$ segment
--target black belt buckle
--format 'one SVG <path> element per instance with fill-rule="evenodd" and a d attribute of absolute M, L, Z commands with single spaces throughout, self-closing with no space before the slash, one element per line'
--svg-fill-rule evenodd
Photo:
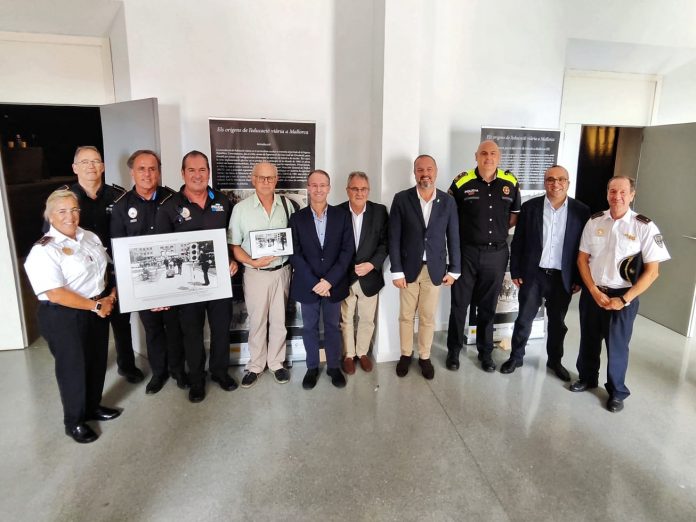
<path fill-rule="evenodd" d="M 262 271 L 275 271 L 280 269 L 283 268 L 289 264 L 289 261 L 286 261 L 280 265 L 274 267 L 268 268 L 262 268 L 258 270 Z"/>

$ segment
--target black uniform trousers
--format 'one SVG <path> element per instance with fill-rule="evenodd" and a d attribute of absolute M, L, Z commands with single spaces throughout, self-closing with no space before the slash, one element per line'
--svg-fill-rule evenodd
<path fill-rule="evenodd" d="M 204 345 L 204 327 L 206 312 L 210 329 L 210 358 L 209 367 L 211 374 L 217 377 L 221 377 L 227 374 L 230 361 L 230 334 L 229 330 L 232 314 L 232 298 L 226 298 L 204 302 L 187 304 L 179 306 L 179 315 L 183 337 L 185 356 L 189 371 L 189 377 L 192 384 L 201 384 L 205 378 L 205 365 L 206 357 Z"/>
<path fill-rule="evenodd" d="M 490 359 L 493 348 L 493 330 L 496 308 L 509 257 L 508 245 L 504 243 L 495 245 L 482 245 L 462 244 L 461 249 L 462 272 L 451 288 L 451 305 L 447 341 L 448 352 L 454 355 L 458 354 L 464 343 L 464 330 L 467 320 L 467 309 L 473 301 L 477 307 L 476 324 L 477 328 L 476 342 L 480 360 Z"/>
<path fill-rule="evenodd" d="M 117 302 L 113 311 L 108 318 L 113 330 L 117 364 L 118 368 L 127 371 L 132 370 L 136 367 L 132 339 L 131 326 L 130 321 L 131 317 L 131 313 L 121 313 Z"/>
<path fill-rule="evenodd" d="M 64 412 L 64 425 L 70 429 L 82 421 L 100 405 L 106 372 L 108 348 L 108 320 L 101 318 L 94 312 L 76 309 L 41 301 L 38 312 L 39 325 L 42 336 L 47 340 L 50 350 L 55 360 L 55 371 Z"/>
<path fill-rule="evenodd" d="M 174 307 L 167 310 L 156 312 L 145 310 L 139 312 L 139 316 L 145 330 L 148 359 L 153 375 L 163 378 L 167 376 L 169 372 L 175 375 L 182 375 L 184 371 L 184 352 L 181 328 L 179 322 L 178 308 Z"/>
<path fill-rule="evenodd" d="M 543 299 L 548 320 L 547 325 L 548 329 L 546 347 L 549 364 L 561 363 L 564 351 L 564 339 L 568 329 L 565 324 L 565 318 L 572 296 L 565 290 L 562 279 L 561 271 L 540 268 L 533 278 L 528 277 L 524 279 L 518 293 L 519 310 L 517 319 L 515 320 L 511 343 L 511 359 L 522 362 L 525 352 L 525 347 L 531 332 L 533 323 Z"/>
<path fill-rule="evenodd" d="M 622 400 L 630 395 L 630 391 L 625 384 L 625 377 L 627 369 L 629 353 L 629 344 L 632 333 L 633 324 L 638 311 L 638 298 L 634 299 L 629 306 L 617 311 L 604 310 L 597 305 L 589 291 L 583 289 L 579 304 L 581 335 L 577 367 L 580 379 L 593 384 L 597 384 L 600 365 L 601 342 L 605 341 L 607 352 L 607 382 L 605 386 L 609 394 L 614 398 Z M 604 293 L 611 297 L 618 297 L 624 294 L 628 288 L 614 290 L 604 289 Z"/>

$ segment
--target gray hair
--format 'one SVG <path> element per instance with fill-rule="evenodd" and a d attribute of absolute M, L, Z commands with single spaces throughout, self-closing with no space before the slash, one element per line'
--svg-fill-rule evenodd
<path fill-rule="evenodd" d="M 628 180 L 630 185 L 630 189 L 631 193 L 634 193 L 636 189 L 636 183 L 635 179 L 629 176 L 619 175 L 610 178 L 607 184 L 607 192 L 609 189 L 609 185 L 610 185 L 612 181 L 617 180 L 622 180 L 620 179 Z"/>
<path fill-rule="evenodd" d="M 347 181 L 347 187 L 349 186 L 351 181 L 356 177 L 365 180 L 368 184 L 369 186 L 369 179 L 366 173 L 361 171 L 354 171 L 349 174 Z"/>
<path fill-rule="evenodd" d="M 78 155 L 83 151 L 90 150 L 95 152 L 99 155 L 100 159 L 103 159 L 101 153 L 97 147 L 89 145 L 85 146 L 80 146 L 76 148 L 74 155 L 73 163 L 76 163 Z"/>

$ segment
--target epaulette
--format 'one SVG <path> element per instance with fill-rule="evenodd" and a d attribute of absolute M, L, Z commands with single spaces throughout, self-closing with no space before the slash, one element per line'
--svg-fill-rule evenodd
<path fill-rule="evenodd" d="M 591 216 L 591 219 L 593 219 L 601 217 L 604 215 L 604 211 L 601 211 L 597 212 Z"/>
<path fill-rule="evenodd" d="M 70 186 L 66 184 L 54 189 L 57 190 L 70 190 Z"/>
<path fill-rule="evenodd" d="M 497 175 L 500 178 L 505 180 L 511 183 L 515 186 L 519 183 L 515 175 L 509 170 L 502 172 L 499 169 Z"/>
<path fill-rule="evenodd" d="M 647 224 L 651 222 L 651 219 L 641 214 L 637 214 L 635 217 L 637 221 L 641 222 L 642 223 Z"/>
<path fill-rule="evenodd" d="M 127 194 L 127 190 L 124 188 L 116 184 L 111 184 L 112 188 L 118 193 L 117 197 L 114 199 L 114 203 L 118 202 L 121 199 Z"/>
<path fill-rule="evenodd" d="M 453 182 L 455 183 L 460 179 L 466 174 L 466 172 L 462 172 L 454 178 Z"/>
<path fill-rule="evenodd" d="M 53 239 L 53 237 L 48 235 L 44 235 L 43 237 L 38 240 L 35 244 L 37 245 L 44 246 L 51 242 Z"/>
<path fill-rule="evenodd" d="M 159 204 L 161 205 L 176 194 L 176 192 L 170 188 L 164 185 L 158 188 L 162 191 L 162 197 L 160 200 Z"/>
<path fill-rule="evenodd" d="M 460 174 L 454 179 L 453 184 L 459 189 L 466 183 L 477 178 L 474 171 L 465 171 Z"/>

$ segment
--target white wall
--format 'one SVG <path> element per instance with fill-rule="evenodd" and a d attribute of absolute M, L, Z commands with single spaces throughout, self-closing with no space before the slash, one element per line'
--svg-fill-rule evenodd
<path fill-rule="evenodd" d="M 110 53 L 107 39 L 102 38 L 53 35 L 41 35 L 22 33 L 0 32 L 0 69 L 2 76 L 0 83 L 0 101 L 7 103 L 39 103 L 95 105 L 112 102 L 114 98 Z"/>
<path fill-rule="evenodd" d="M 679 123 L 696 122 L 696 79 L 696 59 L 664 76 L 662 83 L 660 102 L 655 124 L 660 125 Z"/>
<path fill-rule="evenodd" d="M 347 3 L 310 0 L 236 2 L 208 2 L 205 7 L 187 2 L 125 0 L 125 31 L 111 36 L 113 41 L 126 36 L 131 98 L 157 97 L 159 101 L 164 182 L 176 188 L 180 185 L 179 167 L 182 154 L 193 148 L 209 153 L 208 117 L 232 117 L 313 120 L 317 122 L 317 167 L 327 169 L 334 177 L 332 202 L 345 200 L 344 184 L 349 170 L 370 168 L 372 63 L 372 2 L 368 0 Z M 121 71 L 115 70 L 117 82 Z"/>

